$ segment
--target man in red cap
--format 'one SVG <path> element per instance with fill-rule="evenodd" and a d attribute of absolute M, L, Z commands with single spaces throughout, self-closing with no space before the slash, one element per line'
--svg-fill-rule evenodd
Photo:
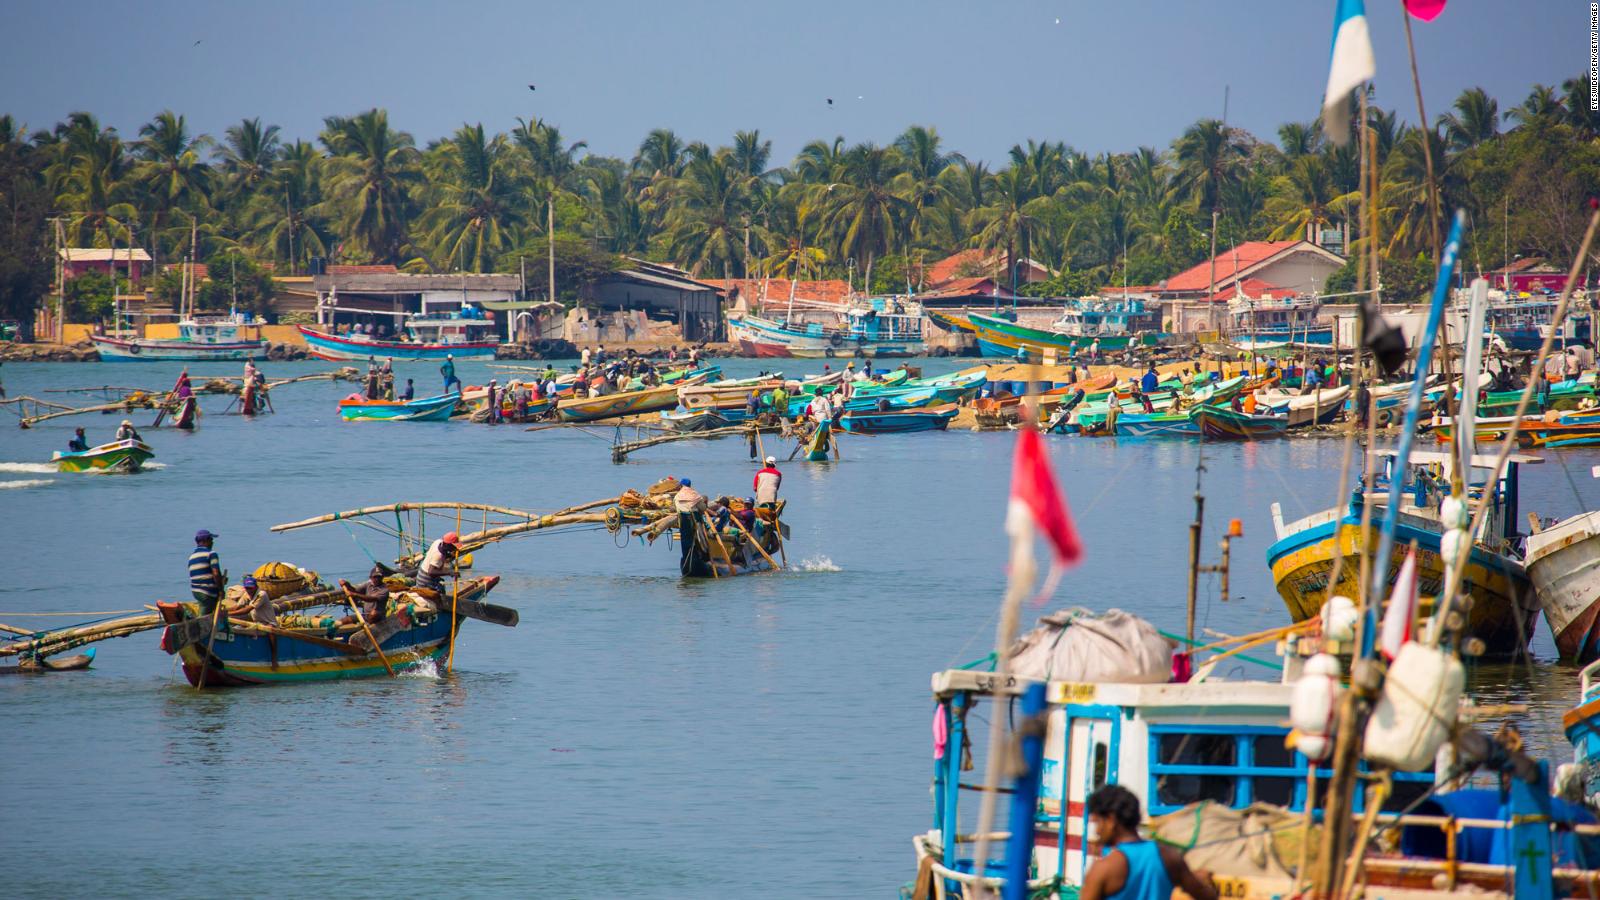
<path fill-rule="evenodd" d="M 443 593 L 442 579 L 451 572 L 455 560 L 460 550 L 460 538 L 456 532 L 449 532 L 431 545 L 418 569 L 415 581 L 415 587 L 434 592 L 441 597 Z"/>

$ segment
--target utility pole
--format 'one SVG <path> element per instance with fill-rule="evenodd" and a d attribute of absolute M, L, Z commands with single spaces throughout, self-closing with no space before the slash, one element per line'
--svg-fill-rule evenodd
<path fill-rule="evenodd" d="M 64 283 L 65 261 L 63 255 L 64 235 L 63 216 L 54 216 L 49 219 L 53 226 L 56 249 L 55 258 L 56 292 L 56 307 L 52 331 L 56 343 L 64 343 Z"/>
<path fill-rule="evenodd" d="M 556 296 L 555 255 L 554 242 L 555 237 L 553 212 L 555 191 L 553 184 L 548 198 L 547 215 L 548 282 L 548 300 L 554 301 Z"/>

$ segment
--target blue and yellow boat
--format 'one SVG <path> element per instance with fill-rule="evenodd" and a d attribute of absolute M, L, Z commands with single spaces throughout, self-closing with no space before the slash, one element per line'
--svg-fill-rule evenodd
<path fill-rule="evenodd" d="M 1375 555 L 1394 465 L 1394 451 L 1376 451 L 1384 457 L 1386 472 L 1369 493 L 1354 492 L 1344 508 L 1331 508 L 1285 525 L 1277 504 L 1272 508 L 1277 539 L 1266 552 L 1277 590 L 1295 622 L 1317 615 L 1330 594 L 1329 584 L 1335 556 L 1343 556 L 1338 582 L 1330 592 L 1354 598 L 1360 595 L 1358 582 L 1362 554 Z M 1483 640 L 1488 655 L 1509 656 L 1527 649 L 1540 609 L 1532 583 L 1509 547 L 1517 537 L 1517 466 L 1543 461 L 1538 457 L 1513 454 L 1506 474 L 1496 481 L 1488 530 L 1473 546 L 1461 589 L 1474 600 L 1467 612 L 1467 635 Z M 1441 486 L 1449 492 L 1442 468 L 1449 454 L 1414 451 L 1404 474 L 1407 503 L 1399 510 L 1394 552 L 1385 583 L 1392 588 L 1406 554 L 1401 548 L 1415 543 L 1424 615 L 1431 614 L 1429 599 L 1441 592 L 1445 565 L 1440 553 L 1441 526 L 1438 510 Z M 1493 468 L 1493 457 L 1474 456 L 1474 473 Z M 1375 504 L 1365 531 L 1361 521 L 1364 502 Z"/>
<path fill-rule="evenodd" d="M 390 401 L 353 398 L 341 401 L 339 405 L 341 417 L 346 421 L 376 420 L 385 421 L 445 421 L 449 419 L 461 398 L 459 393 L 453 393 L 408 401 Z"/>
<path fill-rule="evenodd" d="M 408 602 L 406 593 L 393 594 L 391 613 L 367 626 L 337 626 L 343 600 L 337 591 L 323 591 L 308 598 L 332 610 L 321 614 L 283 616 L 277 626 L 265 626 L 238 618 L 216 625 L 192 603 L 161 603 L 156 606 L 166 625 L 160 646 L 169 654 L 179 656 L 188 683 L 204 688 L 377 677 L 429 665 L 448 650 L 453 634 L 467 618 L 513 627 L 518 621 L 517 611 L 481 601 L 499 582 L 498 575 L 461 580 L 455 590 L 432 602 Z M 279 601 L 280 609 L 297 607 L 292 597 Z"/>

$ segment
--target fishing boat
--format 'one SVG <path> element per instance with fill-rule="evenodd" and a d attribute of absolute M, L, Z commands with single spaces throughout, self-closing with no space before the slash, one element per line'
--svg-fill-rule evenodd
<path fill-rule="evenodd" d="M 377 420 L 381 421 L 442 422 L 450 418 L 461 398 L 460 393 L 453 393 L 407 401 L 369 400 L 359 396 L 349 397 L 339 402 L 340 416 L 346 421 Z"/>
<path fill-rule="evenodd" d="M 890 434 L 945 430 L 959 411 L 954 403 L 941 406 L 918 409 L 881 411 L 871 410 L 848 410 L 839 418 L 839 427 L 844 431 L 855 434 Z"/>
<path fill-rule="evenodd" d="M 660 413 L 664 426 L 680 432 L 689 432 L 709 430 L 724 427 L 730 424 L 730 420 L 719 410 L 711 408 L 687 409 L 680 408 Z"/>
<path fill-rule="evenodd" d="M 1560 414 L 1548 413 L 1536 423 L 1524 423 L 1519 432 L 1519 441 L 1524 446 L 1542 448 L 1553 448 L 1600 445 L 1600 410 L 1587 410 Z"/>
<path fill-rule="evenodd" d="M 136 338 L 99 333 L 90 336 L 103 362 L 148 361 L 222 362 L 266 359 L 269 344 L 260 337 L 261 322 L 241 312 L 225 316 L 198 316 L 182 318 L 178 325 L 179 336 L 175 339 Z M 247 336 L 253 328 L 254 337 Z"/>
<path fill-rule="evenodd" d="M 851 357 L 881 358 L 920 356 L 926 351 L 923 330 L 924 315 L 919 303 L 895 299 L 874 298 L 854 301 L 837 314 L 837 320 L 832 326 L 817 322 L 803 324 L 789 319 L 773 319 L 750 314 L 729 316 L 728 323 L 730 338 L 739 344 L 745 354 L 758 357 L 840 358 Z"/>
<path fill-rule="evenodd" d="M 808 437 L 802 439 L 801 452 L 803 457 L 806 461 L 817 462 L 827 461 L 831 450 L 837 457 L 837 448 L 831 427 L 822 426 L 814 429 Z"/>
<path fill-rule="evenodd" d="M 557 405 L 557 416 L 564 422 L 586 422 L 673 409 L 678 403 L 679 385 L 661 385 L 654 387 L 594 397 L 575 397 L 560 400 Z"/>
<path fill-rule="evenodd" d="M 1116 418 L 1114 426 L 1116 435 L 1120 437 L 1201 437 L 1200 427 L 1187 412 L 1159 412 L 1154 414 L 1140 413 L 1122 413 Z"/>
<path fill-rule="evenodd" d="M 1493 289 L 1488 292 L 1488 303 L 1485 320 L 1485 330 L 1499 338 L 1510 350 L 1537 351 L 1545 338 L 1551 332 L 1558 296 L 1550 292 L 1526 293 Z M 1572 341 L 1586 341 L 1590 339 L 1590 319 L 1586 316 L 1569 315 L 1556 336 L 1559 348 Z M 1458 313 L 1464 311 L 1470 301 L 1470 289 L 1463 288 L 1454 292 L 1455 308 Z"/>
<path fill-rule="evenodd" d="M 1525 540 L 1523 563 L 1532 582 L 1541 609 L 1562 657 L 1584 663 L 1600 659 L 1600 512 L 1590 511 L 1548 524 L 1538 524 L 1537 516 L 1530 516 L 1535 526 Z"/>
<path fill-rule="evenodd" d="M 1051 361 L 1068 359 L 1079 353 L 1087 354 L 1094 341 L 1099 339 L 1101 351 L 1121 349 L 1141 340 L 1139 333 L 1107 334 L 1102 337 L 1085 337 L 1063 333 L 1055 330 L 1032 328 L 994 316 L 972 313 L 967 317 L 973 325 L 981 355 L 986 357 L 1036 361 Z"/>
<path fill-rule="evenodd" d="M 1290 418 L 1286 415 L 1244 413 L 1203 402 L 1189 410 L 1188 415 L 1199 430 L 1203 438 L 1210 440 L 1257 440 L 1284 436 Z"/>
<path fill-rule="evenodd" d="M 382 340 L 359 334 L 341 335 L 308 326 L 297 326 L 311 356 L 327 360 L 364 360 L 375 357 L 389 358 L 398 361 L 443 361 L 448 355 L 458 359 L 493 359 L 498 345 L 494 321 L 480 316 L 457 314 L 413 315 L 404 321 L 409 340 Z"/>
<path fill-rule="evenodd" d="M 1330 347 L 1333 340 L 1333 323 L 1318 321 L 1323 301 L 1313 294 L 1278 298 L 1264 297 L 1252 298 L 1241 294 L 1228 300 L 1228 341 L 1237 347 L 1258 350 L 1295 345 L 1318 347 Z"/>
<path fill-rule="evenodd" d="M 680 512 L 671 520 L 677 526 L 672 538 L 680 545 L 679 567 L 682 576 L 688 578 L 720 578 L 774 571 L 782 568 L 777 557 L 781 555 L 784 529 L 781 520 L 782 503 L 775 509 L 757 509 L 756 532 L 751 535 L 739 529 L 717 530 L 703 512 Z"/>
<path fill-rule="evenodd" d="M 1396 547 L 1415 543 L 1420 591 L 1425 598 L 1441 593 L 1445 566 L 1441 554 L 1440 486 L 1446 483 L 1444 469 L 1454 457 L 1450 454 L 1412 450 L 1409 462 L 1396 472 L 1396 450 L 1377 450 L 1384 467 L 1372 489 L 1354 492 L 1346 504 L 1284 524 L 1279 504 L 1272 505 L 1276 539 L 1266 552 L 1274 582 L 1294 622 L 1315 616 L 1330 593 L 1328 582 L 1336 555 L 1345 557 L 1334 593 L 1357 597 L 1360 556 L 1374 552 L 1392 478 L 1401 478 L 1403 503 L 1397 513 Z M 1483 641 L 1490 655 L 1510 656 L 1527 648 L 1539 610 L 1533 586 L 1521 562 L 1509 549 L 1522 539 L 1516 528 L 1519 466 L 1543 462 L 1539 457 L 1512 453 L 1504 473 L 1491 479 L 1496 457 L 1474 455 L 1469 485 L 1474 492 L 1490 491 L 1491 507 L 1483 530 L 1477 534 L 1466 568 L 1462 589 L 1473 601 L 1467 613 L 1467 634 Z M 1390 560 L 1387 583 L 1392 586 L 1402 563 L 1399 553 Z M 1364 504 L 1374 505 L 1364 533 L 1361 523 Z"/>
<path fill-rule="evenodd" d="M 1304 394 L 1281 390 L 1265 390 L 1256 392 L 1258 410 L 1264 409 L 1269 414 L 1287 416 L 1289 429 L 1328 424 L 1336 420 L 1344 408 L 1346 399 L 1350 393 L 1350 385 L 1341 385 Z"/>
<path fill-rule="evenodd" d="M 1563 732 L 1574 748 L 1574 762 L 1566 779 L 1573 783 L 1570 790 L 1560 792 L 1569 798 L 1580 798 L 1592 808 L 1600 801 L 1600 660 L 1587 664 L 1579 675 L 1579 699 L 1577 704 L 1562 715 Z M 1557 780 L 1559 792 L 1563 778 L 1558 774 Z"/>
<path fill-rule="evenodd" d="M 280 613 L 277 626 L 264 626 L 243 619 L 215 624 L 192 603 L 159 602 L 156 606 L 166 625 L 160 647 L 169 654 L 178 656 L 189 684 L 199 687 L 231 687 L 281 683 L 378 677 L 427 666 L 445 655 L 466 618 L 514 628 L 518 621 L 517 611 L 482 601 L 499 582 L 498 575 L 461 580 L 446 594 L 429 599 L 411 589 L 404 578 L 390 579 L 392 593 L 388 613 L 375 621 L 341 626 L 334 623 L 346 603 L 342 598 L 325 599 L 316 607 L 302 607 L 289 602 L 292 614 Z"/>
<path fill-rule="evenodd" d="M 61 473 L 72 473 L 96 470 L 132 473 L 141 471 L 145 462 L 154 456 L 153 450 L 142 441 L 130 439 L 102 444 L 83 451 L 59 451 L 54 453 L 52 459 Z"/>

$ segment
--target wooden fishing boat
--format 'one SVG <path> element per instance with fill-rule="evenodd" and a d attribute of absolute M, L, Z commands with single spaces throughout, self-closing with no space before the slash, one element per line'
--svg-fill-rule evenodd
<path fill-rule="evenodd" d="M 781 506 L 776 510 L 758 510 L 756 533 L 748 536 L 732 527 L 727 532 L 717 532 L 709 523 L 704 513 L 678 513 L 674 519 L 680 554 L 680 573 L 687 578 L 721 578 L 776 570 L 781 567 L 776 558 L 781 554 L 783 527 L 780 518 Z"/>
<path fill-rule="evenodd" d="M 656 387 L 601 396 L 563 399 L 557 404 L 557 415 L 563 422 L 586 422 L 672 409 L 678 404 L 678 385 L 662 385 Z"/>
<path fill-rule="evenodd" d="M 1587 410 L 1560 414 L 1547 413 L 1546 418 L 1536 423 L 1525 423 L 1519 431 L 1519 441 L 1523 446 L 1548 448 L 1600 445 L 1600 410 Z M 1548 419 L 1555 415 L 1554 422 Z"/>
<path fill-rule="evenodd" d="M 498 575 L 461 580 L 450 593 L 430 602 L 413 593 L 392 594 L 390 614 L 365 626 L 334 626 L 335 613 L 285 616 L 275 628 L 236 619 L 214 626 L 211 618 L 200 615 L 196 604 L 162 602 L 156 606 L 167 626 L 161 639 L 162 650 L 179 657 L 188 682 L 201 687 L 253 685 L 375 677 L 425 666 L 447 653 L 453 636 L 466 618 L 514 628 L 519 618 L 515 610 L 482 602 L 499 581 Z"/>
<path fill-rule="evenodd" d="M 710 408 L 680 409 L 660 412 L 661 418 L 664 425 L 676 431 L 683 432 L 701 431 L 724 427 L 730 424 L 730 420 L 719 410 Z"/>
<path fill-rule="evenodd" d="M 400 361 L 422 361 L 441 362 L 452 356 L 456 359 L 493 359 L 498 346 L 492 320 L 413 316 L 407 323 L 407 328 L 412 330 L 413 340 L 401 341 L 372 339 L 365 336 L 338 335 L 308 326 L 297 326 L 311 356 L 332 361 L 359 360 L 382 357 Z"/>
<path fill-rule="evenodd" d="M 1272 505 L 1276 539 L 1266 552 L 1276 587 L 1296 623 L 1317 615 L 1330 594 L 1328 582 L 1336 555 L 1344 558 L 1339 580 L 1332 593 L 1359 597 L 1358 576 L 1362 554 L 1375 555 L 1391 479 L 1402 476 L 1405 492 L 1394 540 L 1397 548 L 1416 542 L 1420 592 L 1427 615 L 1430 601 L 1442 591 L 1444 563 L 1440 553 L 1439 485 L 1450 454 L 1414 450 L 1402 474 L 1395 474 L 1394 450 L 1378 450 L 1385 468 L 1373 490 L 1354 493 L 1346 505 L 1326 510 L 1284 525 L 1278 504 Z M 1506 472 L 1491 485 L 1491 510 L 1485 531 L 1478 535 L 1465 569 L 1462 591 L 1474 600 L 1467 614 L 1467 634 L 1484 642 L 1490 655 L 1509 656 L 1526 650 L 1540 607 L 1522 562 L 1508 548 L 1521 537 L 1516 531 L 1518 466 L 1543 462 L 1540 457 L 1512 454 Z M 1385 582 L 1392 587 L 1405 554 L 1396 552 L 1391 560 Z M 1473 456 L 1475 473 L 1494 470 L 1495 456 Z M 1373 503 L 1370 523 L 1364 533 L 1361 525 L 1363 503 Z"/>
<path fill-rule="evenodd" d="M 1532 583 L 1541 609 L 1562 657 L 1584 663 L 1600 658 L 1600 512 L 1586 512 L 1537 529 L 1526 538 L 1523 564 Z"/>
<path fill-rule="evenodd" d="M 1291 429 L 1331 423 L 1338 418 L 1350 393 L 1350 385 L 1341 385 L 1307 394 L 1280 390 L 1265 390 L 1256 392 L 1258 409 L 1265 409 L 1268 413 L 1286 415 Z"/>
<path fill-rule="evenodd" d="M 63 671 L 79 671 L 89 668 L 96 655 L 95 648 L 90 647 L 84 653 L 62 658 L 43 658 L 21 657 L 16 665 L 0 666 L 0 674 L 38 674 Z"/>
<path fill-rule="evenodd" d="M 973 327 L 981 355 L 987 357 L 1030 360 L 1037 361 L 1048 358 L 1067 360 L 1074 352 L 1086 354 L 1097 339 L 1102 351 L 1120 350 L 1143 341 L 1143 335 L 1136 333 L 1093 335 L 1077 335 L 1023 326 L 1011 321 L 973 312 L 967 318 Z"/>
<path fill-rule="evenodd" d="M 1203 438 L 1210 440 L 1258 440 L 1283 436 L 1288 429 L 1288 415 L 1255 414 L 1239 413 L 1227 408 L 1202 403 L 1188 411 L 1188 415 L 1198 428 Z"/>
<path fill-rule="evenodd" d="M 1115 422 L 1115 434 L 1120 437 L 1201 437 L 1200 428 L 1187 412 L 1159 412 L 1154 414 L 1140 413 L 1120 413 Z"/>
<path fill-rule="evenodd" d="M 90 336 L 102 362 L 148 361 L 191 361 L 198 362 L 241 361 L 267 358 L 268 342 L 260 338 L 261 321 L 242 314 L 227 316 L 184 317 L 178 324 L 179 336 L 175 339 L 132 338 L 98 333 Z M 254 336 L 240 336 L 254 328 Z"/>
<path fill-rule="evenodd" d="M 354 396 L 341 401 L 339 407 L 341 417 L 346 421 L 360 421 L 367 420 L 384 421 L 439 422 L 449 420 L 462 396 L 458 392 L 444 395 L 407 401 L 369 400 Z"/>
<path fill-rule="evenodd" d="M 945 430 L 959 411 L 953 403 L 941 406 L 918 409 L 882 411 L 870 410 L 851 410 L 844 413 L 839 420 L 839 427 L 846 432 L 858 434 L 890 434 Z"/>
<path fill-rule="evenodd" d="M 141 441 L 132 439 L 102 444 L 83 451 L 59 451 L 54 453 L 52 459 L 60 472 L 71 473 L 99 470 L 133 473 L 141 471 L 145 462 L 154 456 L 153 449 Z"/>
<path fill-rule="evenodd" d="M 827 461 L 830 450 L 834 450 L 834 440 L 831 428 L 823 426 L 816 428 L 804 444 L 802 453 L 805 460 L 815 462 Z"/>
<path fill-rule="evenodd" d="M 717 408 L 728 406 L 744 406 L 752 394 L 761 395 L 785 384 L 781 376 L 749 380 L 745 383 L 729 385 L 724 383 L 683 385 L 679 387 L 676 395 L 678 404 L 688 409 Z"/>

